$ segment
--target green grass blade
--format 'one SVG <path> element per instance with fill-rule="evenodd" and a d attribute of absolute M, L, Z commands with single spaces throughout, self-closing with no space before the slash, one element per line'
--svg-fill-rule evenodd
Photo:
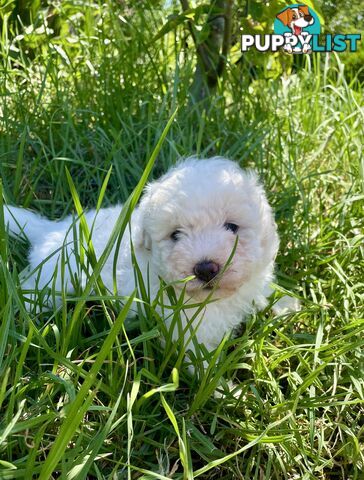
<path fill-rule="evenodd" d="M 134 299 L 135 293 L 128 300 L 116 320 L 113 326 L 103 344 L 88 375 L 85 379 L 81 388 L 74 401 L 69 407 L 67 411 L 67 416 L 61 428 L 57 438 L 43 466 L 38 480 L 44 480 L 48 479 L 56 467 L 75 432 L 79 423 L 82 419 L 83 415 L 87 410 L 89 403 L 92 399 L 89 393 L 90 388 L 95 384 L 98 373 L 100 369 L 119 333 Z"/>

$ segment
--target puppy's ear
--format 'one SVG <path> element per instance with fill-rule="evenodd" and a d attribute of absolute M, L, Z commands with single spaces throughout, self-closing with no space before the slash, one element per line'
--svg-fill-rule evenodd
<path fill-rule="evenodd" d="M 265 266 L 274 261 L 278 251 L 279 243 L 279 239 L 277 231 L 277 227 L 272 209 L 268 202 L 265 190 L 263 186 L 260 182 L 255 172 L 248 170 L 246 173 L 248 181 L 247 186 L 249 186 L 251 197 L 257 200 L 257 212 L 260 219 L 260 242 L 262 249 L 262 265 Z"/>
<path fill-rule="evenodd" d="M 133 242 L 135 247 L 140 249 L 143 248 L 146 250 L 150 251 L 152 247 L 152 243 L 151 238 L 147 230 L 147 220 L 149 216 L 150 212 L 151 200 L 152 192 L 152 188 L 151 184 L 148 184 L 139 205 L 135 210 L 133 216 L 134 223 L 133 234 Z"/>
<path fill-rule="evenodd" d="M 139 249 L 143 249 L 150 251 L 152 246 L 151 238 L 145 227 L 144 222 L 143 215 L 140 215 L 141 212 L 136 212 L 135 218 L 136 224 L 132 230 L 133 232 L 132 236 L 133 240 L 134 247 Z"/>
<path fill-rule="evenodd" d="M 275 221 L 273 212 L 265 197 L 262 204 L 262 215 L 263 227 L 262 244 L 265 260 L 266 262 L 270 262 L 274 261 L 278 252 L 279 244 L 279 239 L 277 231 L 277 226 Z"/>
<path fill-rule="evenodd" d="M 263 186 L 256 177 L 256 187 L 259 193 L 259 205 L 261 224 L 261 237 L 262 255 L 263 265 L 266 265 L 274 261 L 278 252 L 279 244 L 279 237 L 277 231 L 277 225 L 275 221 L 274 214 L 272 209 L 268 202 L 265 190 Z"/>
<path fill-rule="evenodd" d="M 306 15 L 309 15 L 309 10 L 308 6 L 302 5 L 304 6 L 299 6 L 299 10 L 303 12 L 305 16 Z"/>
<path fill-rule="evenodd" d="M 275 17 L 277 18 L 286 26 L 291 22 L 292 18 L 292 14 L 290 9 L 288 8 L 282 12 Z"/>
<path fill-rule="evenodd" d="M 144 228 L 142 231 L 141 240 L 141 244 L 146 250 L 151 251 L 152 247 L 152 243 L 151 238 L 147 231 Z"/>

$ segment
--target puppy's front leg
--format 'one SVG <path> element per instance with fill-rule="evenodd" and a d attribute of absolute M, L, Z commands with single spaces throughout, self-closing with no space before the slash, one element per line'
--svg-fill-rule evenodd
<path fill-rule="evenodd" d="M 296 312 L 300 310 L 300 303 L 298 299 L 292 296 L 285 294 L 275 302 L 272 306 L 272 310 L 275 315 L 283 315 L 283 314 Z M 264 294 L 268 299 L 272 294 L 276 292 L 276 287 L 275 289 L 273 285 L 269 285 L 265 287 Z"/>

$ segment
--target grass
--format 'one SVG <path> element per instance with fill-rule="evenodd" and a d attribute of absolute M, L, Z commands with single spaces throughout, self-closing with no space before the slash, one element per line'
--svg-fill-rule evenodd
<path fill-rule="evenodd" d="M 277 260 L 277 283 L 301 299 L 302 311 L 276 318 L 269 308 L 248 319 L 236 338 L 225 339 L 204 372 L 199 358 L 190 357 L 198 373 L 192 379 L 180 351 L 169 341 L 163 349 L 159 340 L 168 335 L 152 304 L 133 321 L 124 320 L 129 307 L 101 290 L 91 297 L 89 289 L 77 298 L 69 298 L 58 311 L 26 312 L 18 279 L 26 265 L 27 243 L 7 238 L 0 215 L 0 479 L 135 479 L 330 479 L 360 480 L 364 470 L 363 439 L 364 390 L 363 367 L 364 292 L 363 229 L 364 169 L 363 156 L 363 86 L 354 79 L 349 84 L 339 57 L 310 57 L 302 71 L 273 80 L 252 80 L 241 65 L 230 65 L 208 115 L 200 115 L 188 102 L 188 87 L 194 67 L 192 49 L 185 49 L 180 30 L 154 43 L 150 41 L 162 23 L 163 11 L 103 9 L 96 4 L 82 12 L 70 11 L 73 2 L 64 2 L 59 11 L 66 25 L 73 27 L 53 38 L 14 39 L 17 32 L 3 29 L 2 51 L 0 165 L 4 201 L 33 208 L 54 219 L 81 208 L 124 202 L 129 196 L 134 203 L 154 161 L 152 176 L 156 177 L 181 156 L 196 153 L 204 156 L 222 154 L 258 171 L 265 184 L 276 213 L 282 245 Z M 226 385 L 224 398 L 215 398 L 213 392 L 220 379 L 231 380 L 239 387 L 240 398 L 235 398 Z M 177 105 L 178 111 L 156 158 L 152 155 Z M 180 314 L 178 301 L 175 310 L 176 323 Z"/>

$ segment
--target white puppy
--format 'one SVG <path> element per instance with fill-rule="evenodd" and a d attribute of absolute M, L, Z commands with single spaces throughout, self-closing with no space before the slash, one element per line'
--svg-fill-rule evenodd
<path fill-rule="evenodd" d="M 131 233 L 137 261 L 145 282 L 149 281 L 152 298 L 156 295 L 160 286 L 160 276 L 166 283 L 172 283 L 178 296 L 185 286 L 185 297 L 189 303 L 195 304 L 211 296 L 214 301 L 207 304 L 193 321 L 195 326 L 200 321 L 196 336 L 199 343 L 203 343 L 209 351 L 217 346 L 225 334 L 241 323 L 245 315 L 266 304 L 266 296 L 270 294 L 268 286 L 273 277 L 274 260 L 278 249 L 278 238 L 275 221 L 263 189 L 254 173 L 241 170 L 237 164 L 221 157 L 215 157 L 207 160 L 192 158 L 182 161 L 160 178 L 147 186 L 139 206 L 134 210 L 131 220 Z M 79 240 L 74 238 L 80 224 L 71 217 L 55 222 L 23 209 L 8 206 L 5 210 L 5 219 L 11 233 L 17 235 L 23 231 L 32 244 L 29 259 L 31 269 L 35 269 L 43 261 L 43 266 L 27 282 L 24 288 L 31 289 L 53 286 L 60 292 L 62 287 L 72 294 L 73 288 L 72 279 L 79 271 L 74 252 L 79 249 Z M 120 205 L 96 211 L 89 211 L 85 216 L 92 234 L 92 241 L 97 258 L 102 254 L 122 207 Z M 130 236 L 126 231 L 117 254 L 116 283 L 119 295 L 129 296 L 136 287 L 131 255 Z M 106 287 L 113 292 L 113 270 L 114 254 L 111 253 L 102 270 L 101 277 Z M 196 308 L 186 308 L 184 318 L 185 326 L 196 312 Z M 59 268 L 61 254 L 68 259 L 68 264 L 61 276 Z M 186 282 L 177 282 L 191 276 L 196 277 Z M 167 325 L 172 321 L 166 318 Z"/>

